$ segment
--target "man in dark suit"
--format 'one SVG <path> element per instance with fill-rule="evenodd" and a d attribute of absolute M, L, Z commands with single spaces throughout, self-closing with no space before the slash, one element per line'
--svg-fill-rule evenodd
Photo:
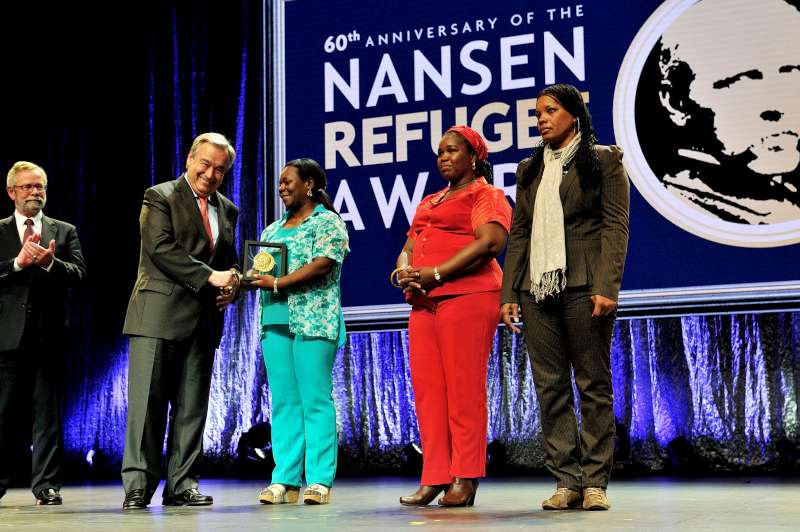
<path fill-rule="evenodd" d="M 61 482 L 62 440 L 60 378 L 63 363 L 67 315 L 66 309 L 68 288 L 85 279 L 86 269 L 76 229 L 73 225 L 44 216 L 42 210 L 46 202 L 47 175 L 37 164 L 21 161 L 13 165 L 7 176 L 7 192 L 15 205 L 15 214 L 0 221 L 0 499 L 4 495 L 10 480 L 10 466 L 14 459 L 9 446 L 24 413 L 32 413 L 32 490 L 39 505 L 62 505 Z"/>
<path fill-rule="evenodd" d="M 224 135 L 206 132 L 194 140 L 186 161 L 186 172 L 176 180 L 159 184 L 146 191 L 140 216 L 141 246 L 138 274 L 128 307 L 123 332 L 130 336 L 128 408 L 122 476 L 125 493 L 123 510 L 143 509 L 148 505 L 161 477 L 160 463 L 169 407 L 166 484 L 163 491 L 163 505 L 211 505 L 214 499 L 198 491 L 198 472 L 214 356 L 222 335 L 225 308 L 236 295 L 239 279 L 235 240 L 238 209 L 217 190 L 234 161 L 235 151 Z"/>

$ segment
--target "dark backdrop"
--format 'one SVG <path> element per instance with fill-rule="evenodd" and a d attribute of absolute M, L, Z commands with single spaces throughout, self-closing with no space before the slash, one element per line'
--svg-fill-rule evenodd
<path fill-rule="evenodd" d="M 230 197 L 240 194 L 241 223 L 249 232 L 258 224 L 262 176 L 261 35 L 260 2 L 233 2 L 221 9 L 209 1 L 182 4 L 170 2 L 131 4 L 125 10 L 101 11 L 76 5 L 38 6 L 5 18 L 0 40 L 5 51 L 0 162 L 4 174 L 15 160 L 31 160 L 43 166 L 49 175 L 47 214 L 76 224 L 90 269 L 91 281 L 80 293 L 75 323 L 84 343 L 87 338 L 104 347 L 90 349 L 101 358 L 107 346 L 117 342 L 138 259 L 138 215 L 145 187 L 177 176 L 183 169 L 186 155 L 194 135 L 210 130 L 221 132 L 234 142 L 238 152 L 236 165 L 219 190 Z M 14 205 L 7 200 L 1 212 L 11 214 Z"/>
<path fill-rule="evenodd" d="M 69 373 L 65 376 L 67 450 L 76 439 L 90 441 L 96 428 L 84 420 L 71 424 L 71 411 L 84 411 L 89 419 L 109 415 L 108 405 L 118 405 L 113 417 L 124 419 L 124 396 L 127 341 L 120 335 L 126 307 L 135 276 L 139 249 L 138 217 L 144 190 L 153 184 L 174 178 L 182 172 L 192 138 L 205 131 L 223 132 L 234 144 L 238 159 L 219 190 L 240 206 L 238 241 L 257 236 L 263 225 L 264 199 L 262 16 L 261 1 L 220 3 L 202 0 L 191 2 L 133 2 L 103 8 L 82 6 L 78 3 L 38 4 L 4 12 L 0 42 L 3 52 L 0 159 L 3 177 L 15 160 L 29 160 L 41 165 L 49 173 L 47 215 L 76 224 L 89 269 L 89 283 L 72 293 L 72 340 L 63 347 Z M 0 212 L 4 217 L 13 213 L 13 204 L 5 195 Z M 114 435 L 120 429 L 118 423 L 112 425 Z"/>

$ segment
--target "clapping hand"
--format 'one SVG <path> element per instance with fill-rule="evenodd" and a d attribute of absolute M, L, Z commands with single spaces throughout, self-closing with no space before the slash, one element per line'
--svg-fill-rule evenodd
<path fill-rule="evenodd" d="M 17 265 L 21 268 L 26 268 L 32 265 L 36 265 L 45 268 L 49 266 L 53 259 L 55 251 L 55 241 L 51 240 L 47 248 L 40 246 L 41 236 L 35 233 L 26 239 L 16 259 Z"/>
<path fill-rule="evenodd" d="M 30 239 L 26 242 L 23 248 L 32 258 L 32 263 L 42 268 L 46 268 L 49 267 L 53 260 L 55 251 L 55 240 L 51 240 L 47 248 L 43 248 L 38 242 L 41 238 L 37 238 L 37 243 Z"/>

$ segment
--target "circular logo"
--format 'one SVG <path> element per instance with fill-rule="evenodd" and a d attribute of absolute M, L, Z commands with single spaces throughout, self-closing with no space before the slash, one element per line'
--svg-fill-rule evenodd
<path fill-rule="evenodd" d="M 617 80 L 614 98 L 614 129 L 617 140 L 625 150 L 624 161 L 632 181 L 644 198 L 664 217 L 690 233 L 715 242 L 742 247 L 772 247 L 800 243 L 800 38 L 800 8 L 783 0 L 667 0 L 647 19 L 628 49 Z"/>

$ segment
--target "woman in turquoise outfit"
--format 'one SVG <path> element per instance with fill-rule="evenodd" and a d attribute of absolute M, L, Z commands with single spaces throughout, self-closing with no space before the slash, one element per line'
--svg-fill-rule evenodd
<path fill-rule="evenodd" d="M 347 230 L 325 191 L 326 175 L 318 163 L 310 159 L 297 159 L 287 163 L 280 176 L 279 193 L 287 211 L 282 218 L 268 226 L 261 235 L 261 241 L 286 243 L 288 256 L 288 274 L 281 276 L 252 274 L 258 279 L 249 283 L 260 288 L 260 312 L 262 348 L 272 400 L 272 447 L 275 464 L 270 485 L 260 492 L 259 501 L 265 505 L 297 502 L 304 472 L 307 485 L 302 501 L 308 504 L 325 504 L 329 502 L 337 461 L 336 413 L 332 395 L 332 368 L 336 352 L 345 342 L 344 320 L 341 309 L 339 284 L 342 262 L 349 251 Z"/>

